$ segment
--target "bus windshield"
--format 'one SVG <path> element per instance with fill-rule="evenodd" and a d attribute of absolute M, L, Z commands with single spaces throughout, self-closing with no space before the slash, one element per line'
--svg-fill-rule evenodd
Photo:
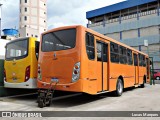
<path fill-rule="evenodd" d="M 20 59 L 25 58 L 28 54 L 28 38 L 27 38 L 20 40 L 11 42 L 6 45 L 6 60 Z"/>
<path fill-rule="evenodd" d="M 57 51 L 62 50 L 70 49 L 75 47 L 76 37 L 76 29 L 68 29 L 66 30 L 62 30 L 48 33 L 43 35 L 42 38 L 42 51 L 45 52 Z"/>

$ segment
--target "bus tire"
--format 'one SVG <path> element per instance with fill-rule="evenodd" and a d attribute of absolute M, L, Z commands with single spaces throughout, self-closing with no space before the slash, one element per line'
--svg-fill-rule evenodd
<path fill-rule="evenodd" d="M 140 85 L 140 88 L 144 88 L 145 87 L 146 77 L 144 76 L 143 84 Z"/>
<path fill-rule="evenodd" d="M 115 94 L 117 96 L 121 96 L 123 92 L 123 83 L 121 79 L 118 79 L 117 82 Z"/>
<path fill-rule="evenodd" d="M 145 83 L 143 82 L 144 83 L 140 85 L 140 88 L 144 88 L 145 87 Z"/>

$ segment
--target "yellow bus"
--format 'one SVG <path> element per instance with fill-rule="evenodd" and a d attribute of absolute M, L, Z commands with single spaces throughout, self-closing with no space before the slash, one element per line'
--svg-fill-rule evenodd
<path fill-rule="evenodd" d="M 150 77 L 149 68 L 149 59 L 148 55 L 137 50 L 122 43 L 89 29 L 82 26 L 67 26 L 53 29 L 42 34 L 42 38 L 40 42 L 40 46 L 38 66 L 38 88 L 43 90 L 52 88 L 57 83 L 55 90 L 67 91 L 78 92 L 82 92 L 90 94 L 99 94 L 114 91 L 117 96 L 121 96 L 124 88 L 135 86 L 139 86 L 144 87 L 144 84 L 148 81 Z"/>
<path fill-rule="evenodd" d="M 8 43 L 7 43 L 5 48 L 6 48 L 5 60 L 4 67 L 4 86 L 7 88 L 23 88 L 32 89 L 37 88 L 36 80 L 37 76 L 38 55 L 39 53 L 39 41 L 36 40 L 38 39 L 31 37 L 27 38 L 22 38 L 11 41 Z"/>

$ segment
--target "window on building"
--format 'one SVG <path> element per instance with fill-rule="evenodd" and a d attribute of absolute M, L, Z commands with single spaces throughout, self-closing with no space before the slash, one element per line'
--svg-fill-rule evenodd
<path fill-rule="evenodd" d="M 27 8 L 25 6 L 25 12 L 27 12 Z"/>
<path fill-rule="evenodd" d="M 27 3 L 27 0 L 25 0 L 25 3 Z"/>
<path fill-rule="evenodd" d="M 27 16 L 24 16 L 24 20 L 27 21 Z"/>
<path fill-rule="evenodd" d="M 36 38 L 39 38 L 37 37 L 39 36 L 35 35 Z"/>
<path fill-rule="evenodd" d="M 33 37 L 33 33 L 31 36 Z"/>
<path fill-rule="evenodd" d="M 110 50 L 111 58 L 111 62 L 118 63 L 119 63 L 119 53 L 118 44 L 111 42 L 110 45 Z"/>
<path fill-rule="evenodd" d="M 46 14 L 46 12 L 43 13 Z"/>
<path fill-rule="evenodd" d="M 95 59 L 95 51 L 94 40 L 94 36 L 90 33 L 86 33 L 86 49 L 89 60 L 91 60 Z"/>
<path fill-rule="evenodd" d="M 44 19 L 44 24 L 46 22 Z"/>
<path fill-rule="evenodd" d="M 46 6 L 46 4 L 43 5 Z"/>
<path fill-rule="evenodd" d="M 20 8 L 20 12 L 21 14 L 21 10 Z"/>
<path fill-rule="evenodd" d="M 46 31 L 46 29 L 43 30 Z"/>
<path fill-rule="evenodd" d="M 28 36 L 29 36 L 28 32 L 27 35 Z"/>

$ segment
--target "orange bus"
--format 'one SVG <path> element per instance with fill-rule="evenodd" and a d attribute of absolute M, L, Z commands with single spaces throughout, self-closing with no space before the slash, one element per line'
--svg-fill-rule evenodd
<path fill-rule="evenodd" d="M 57 83 L 55 90 L 66 91 L 78 92 L 82 92 L 90 94 L 99 94 L 114 91 L 117 96 L 121 96 L 124 88 L 132 87 L 133 86 L 137 87 L 139 86 L 144 87 L 144 85 L 147 81 L 149 82 L 150 75 L 149 70 L 149 59 L 148 55 L 141 52 L 113 39 L 96 32 L 92 30 L 79 25 L 75 26 L 70 26 L 62 27 L 50 30 L 42 34 L 41 38 L 38 65 L 38 81 L 37 79 L 38 88 L 45 90 L 50 88 L 52 85 L 52 87 Z"/>

